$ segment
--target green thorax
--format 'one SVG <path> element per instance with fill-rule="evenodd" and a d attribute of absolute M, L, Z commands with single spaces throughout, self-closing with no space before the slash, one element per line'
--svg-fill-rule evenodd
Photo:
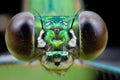
<path fill-rule="evenodd" d="M 74 0 L 30 0 L 29 5 L 29 11 L 33 13 L 34 14 L 36 14 L 36 10 L 41 16 L 70 16 L 75 14 L 75 4 Z"/>

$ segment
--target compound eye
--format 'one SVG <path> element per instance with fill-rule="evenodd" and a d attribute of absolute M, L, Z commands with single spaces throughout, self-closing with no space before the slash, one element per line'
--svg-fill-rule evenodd
<path fill-rule="evenodd" d="M 102 53 L 106 46 L 108 38 L 108 32 L 105 24 L 101 17 L 97 14 L 93 12 L 89 11 L 85 11 L 81 13 L 80 12 L 79 19 L 79 41 L 80 47 L 79 45 L 80 49 L 80 58 L 85 59 L 93 59 L 97 57 Z"/>
<path fill-rule="evenodd" d="M 31 60 L 33 57 L 34 51 L 33 53 L 34 47 L 34 30 L 35 32 L 34 27 L 34 17 L 31 13 L 27 12 L 24 12 L 20 13 L 16 15 L 13 17 L 8 25 L 7 30 L 6 28 L 5 38 L 7 47 L 10 53 L 12 54 L 17 58 L 23 60 Z"/>

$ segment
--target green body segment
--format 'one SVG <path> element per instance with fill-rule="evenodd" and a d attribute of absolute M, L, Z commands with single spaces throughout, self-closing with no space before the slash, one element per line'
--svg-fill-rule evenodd
<path fill-rule="evenodd" d="M 33 13 L 34 14 L 36 14 L 35 10 L 36 11 L 42 16 L 71 16 L 75 14 L 75 4 L 74 0 L 30 0 L 29 7 L 29 11 Z"/>

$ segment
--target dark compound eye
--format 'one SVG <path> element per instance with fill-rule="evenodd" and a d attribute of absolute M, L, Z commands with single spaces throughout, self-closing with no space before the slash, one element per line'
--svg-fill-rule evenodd
<path fill-rule="evenodd" d="M 34 24 L 34 17 L 31 13 L 27 12 L 23 12 L 21 13 L 20 13 L 16 15 L 13 17 L 8 25 L 7 30 L 6 28 L 5 38 L 7 47 L 10 53 L 14 55 L 17 58 L 23 60 L 29 60 L 33 59 L 34 51 L 35 42 L 33 41 L 35 41 L 34 38 L 35 35 L 34 30 L 35 32 L 34 27 L 35 27 Z"/>
<path fill-rule="evenodd" d="M 100 16 L 93 12 L 89 11 L 85 11 L 81 13 L 80 12 L 79 19 L 79 36 L 80 40 L 79 38 L 80 42 L 79 40 L 80 46 L 79 44 L 80 50 L 80 58 L 85 59 L 93 59 L 97 57 L 102 53 L 106 46 L 108 38 L 108 34 L 106 26 L 104 22 Z"/>

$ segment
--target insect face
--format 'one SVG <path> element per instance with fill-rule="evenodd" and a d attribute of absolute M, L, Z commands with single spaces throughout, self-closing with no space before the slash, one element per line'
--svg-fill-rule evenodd
<path fill-rule="evenodd" d="M 61 71 L 66 70 L 71 66 L 73 62 L 73 58 L 71 53 L 70 50 L 71 50 L 70 47 L 76 47 L 76 38 L 72 29 L 71 28 L 71 24 L 72 22 L 71 17 L 63 17 L 56 16 L 52 17 L 47 17 L 47 21 L 45 16 L 44 18 L 43 16 L 43 28 L 40 33 L 38 39 L 38 48 L 45 48 L 43 49 L 45 53 L 42 54 L 44 54 L 41 59 L 41 62 L 46 69 L 50 70 L 54 70 Z M 44 43 L 42 46 L 41 43 Z M 72 36 L 68 35 L 71 34 Z"/>
<path fill-rule="evenodd" d="M 51 16 L 53 17 L 46 16 L 42 16 L 38 23 L 41 24 L 40 28 L 38 33 L 36 33 L 37 29 L 35 21 L 36 20 L 34 16 L 31 13 L 27 12 L 23 12 L 16 15 L 12 18 L 6 30 L 5 36 L 6 44 L 10 53 L 14 55 L 17 58 L 21 60 L 29 60 L 27 61 L 36 60 L 40 60 L 42 65 L 48 70 L 59 72 L 68 70 L 72 64 L 74 60 L 74 59 L 79 58 L 84 60 L 88 60 L 93 59 L 99 56 L 104 50 L 106 46 L 108 38 L 108 34 L 106 26 L 104 22 L 101 17 L 97 14 L 93 12 L 89 11 L 84 11 L 79 14 L 79 16 L 72 17 L 74 16 L 63 16 L 65 17 L 57 16 Z M 41 19 L 41 23 L 40 21 Z"/>

